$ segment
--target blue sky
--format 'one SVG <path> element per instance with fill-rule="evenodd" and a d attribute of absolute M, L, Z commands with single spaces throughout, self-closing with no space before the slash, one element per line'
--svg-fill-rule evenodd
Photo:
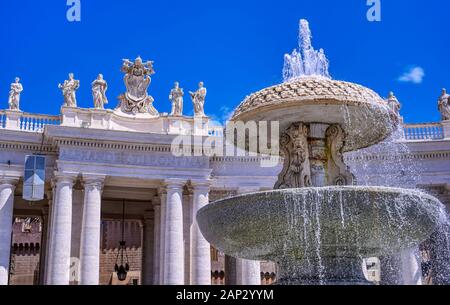
<path fill-rule="evenodd" d="M 21 109 L 28 112 L 57 114 L 62 103 L 62 96 L 56 85 L 65 80 L 69 72 L 73 72 L 82 85 L 77 94 L 79 107 L 92 107 L 90 84 L 100 71 L 109 83 L 109 109 L 117 105 L 117 96 L 125 90 L 120 70 L 122 57 L 133 59 L 139 55 L 145 60 L 154 60 L 155 72 L 149 92 L 155 99 L 155 107 L 161 112 L 169 112 L 168 94 L 175 80 L 187 91 L 196 89 L 198 81 L 203 80 L 209 91 L 205 112 L 223 120 L 249 93 L 280 82 L 282 78 L 283 55 L 297 46 L 298 19 L 305 18 L 310 21 L 315 49 L 323 47 L 331 62 L 332 78 L 360 83 L 373 89 L 385 97 L 391 89 L 403 104 L 402 114 L 407 122 L 426 122 L 439 120 L 437 99 L 443 87 L 450 87 L 450 26 L 449 22 L 450 4 L 448 0 L 381 0 L 382 20 L 374 23 L 368 22 L 366 16 L 367 9 L 366 0 L 336 1 L 332 0 L 224 1 L 81 0 L 81 22 L 68 23 L 66 0 L 53 1 L 0 1 L 0 37 L 2 44 L 0 51 L 0 108 L 7 108 L 9 85 L 16 76 L 20 76 L 25 89 L 22 96 Z M 185 101 L 185 113 L 192 113 L 192 106 L 187 95 Z M 402 75 L 410 71 L 415 72 L 409 75 Z"/>

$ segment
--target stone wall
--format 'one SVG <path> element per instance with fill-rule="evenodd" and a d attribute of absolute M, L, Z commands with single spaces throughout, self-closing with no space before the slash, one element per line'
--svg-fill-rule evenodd
<path fill-rule="evenodd" d="M 13 226 L 13 232 L 11 254 L 10 279 L 10 285 L 34 285 L 39 283 L 39 268 L 41 244 L 41 224 L 39 219 L 25 218 L 15 218 Z"/>
<path fill-rule="evenodd" d="M 114 269 L 119 253 L 119 243 L 122 237 L 122 232 L 121 221 L 113 220 L 104 220 L 102 223 L 102 237 L 100 259 L 100 285 L 122 284 L 133 284 L 133 282 L 141 283 L 142 257 L 142 229 L 138 220 L 126 220 L 124 230 L 124 238 L 127 244 L 126 251 L 126 255 L 130 268 L 130 277 L 123 283 L 119 283 L 114 278 Z M 118 263 L 120 266 L 120 256 Z"/>

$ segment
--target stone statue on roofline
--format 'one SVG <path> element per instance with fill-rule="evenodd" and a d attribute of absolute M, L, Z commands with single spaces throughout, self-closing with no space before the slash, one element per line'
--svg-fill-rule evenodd
<path fill-rule="evenodd" d="M 182 116 L 183 114 L 183 99 L 184 93 L 183 89 L 179 87 L 179 83 L 175 81 L 174 86 L 174 87 L 171 91 L 169 96 L 169 100 L 171 100 L 172 104 L 172 110 L 170 115 L 173 116 Z"/>
<path fill-rule="evenodd" d="M 388 106 L 389 108 L 392 112 L 393 116 L 393 120 L 397 122 L 401 122 L 402 120 L 402 118 L 400 112 L 402 106 L 394 94 L 395 93 L 391 91 L 389 94 L 387 101 Z M 394 116 L 395 114 L 395 118 Z"/>
<path fill-rule="evenodd" d="M 74 75 L 75 74 L 71 73 L 69 75 L 69 79 L 64 81 L 64 83 L 58 85 L 58 88 L 61 89 L 64 99 L 64 106 L 69 107 L 77 107 L 76 92 L 79 89 L 80 85 L 80 81 L 74 79 Z"/>
<path fill-rule="evenodd" d="M 195 92 L 188 92 L 190 93 L 194 108 L 194 113 L 196 117 L 205 117 L 204 106 L 207 93 L 207 89 L 204 87 L 204 83 L 200 81 L 199 85 L 199 89 Z"/>
<path fill-rule="evenodd" d="M 108 100 L 106 96 L 106 92 L 108 88 L 108 84 L 107 83 L 104 79 L 102 74 L 99 74 L 97 78 L 92 84 L 92 91 L 94 103 L 94 107 L 97 109 L 104 109 L 104 105 L 108 104 Z"/>
<path fill-rule="evenodd" d="M 440 114 L 441 112 L 441 117 L 443 121 L 450 120 L 450 95 L 446 93 L 448 92 L 444 88 L 438 102 L 438 107 Z"/>
<path fill-rule="evenodd" d="M 8 102 L 9 106 L 9 110 L 18 111 L 20 111 L 20 97 L 22 90 L 23 92 L 23 87 L 21 83 L 20 82 L 20 78 L 16 77 L 15 82 L 11 84 L 9 94 L 9 98 Z"/>

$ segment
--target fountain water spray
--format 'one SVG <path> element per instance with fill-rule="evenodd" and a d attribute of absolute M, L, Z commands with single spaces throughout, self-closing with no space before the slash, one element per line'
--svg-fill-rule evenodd
<path fill-rule="evenodd" d="M 297 78 L 307 76 L 313 76 L 331 78 L 329 71 L 329 62 L 322 48 L 317 52 L 312 45 L 312 35 L 310 30 L 308 20 L 301 19 L 299 23 L 299 36 L 298 38 L 299 50 L 295 49 L 291 54 L 286 54 L 284 58 L 283 78 L 285 82 L 297 79 Z"/>

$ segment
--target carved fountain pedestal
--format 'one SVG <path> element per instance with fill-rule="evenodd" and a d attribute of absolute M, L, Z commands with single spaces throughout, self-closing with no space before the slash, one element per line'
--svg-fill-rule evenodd
<path fill-rule="evenodd" d="M 281 135 L 280 146 L 284 160 L 284 166 L 277 183 L 274 189 L 281 189 L 307 187 L 315 186 L 320 187 L 331 185 L 351 185 L 353 182 L 353 176 L 344 162 L 342 152 L 345 137 L 343 129 L 339 125 L 319 124 L 315 123 L 307 125 L 303 123 L 294 123 Z"/>

